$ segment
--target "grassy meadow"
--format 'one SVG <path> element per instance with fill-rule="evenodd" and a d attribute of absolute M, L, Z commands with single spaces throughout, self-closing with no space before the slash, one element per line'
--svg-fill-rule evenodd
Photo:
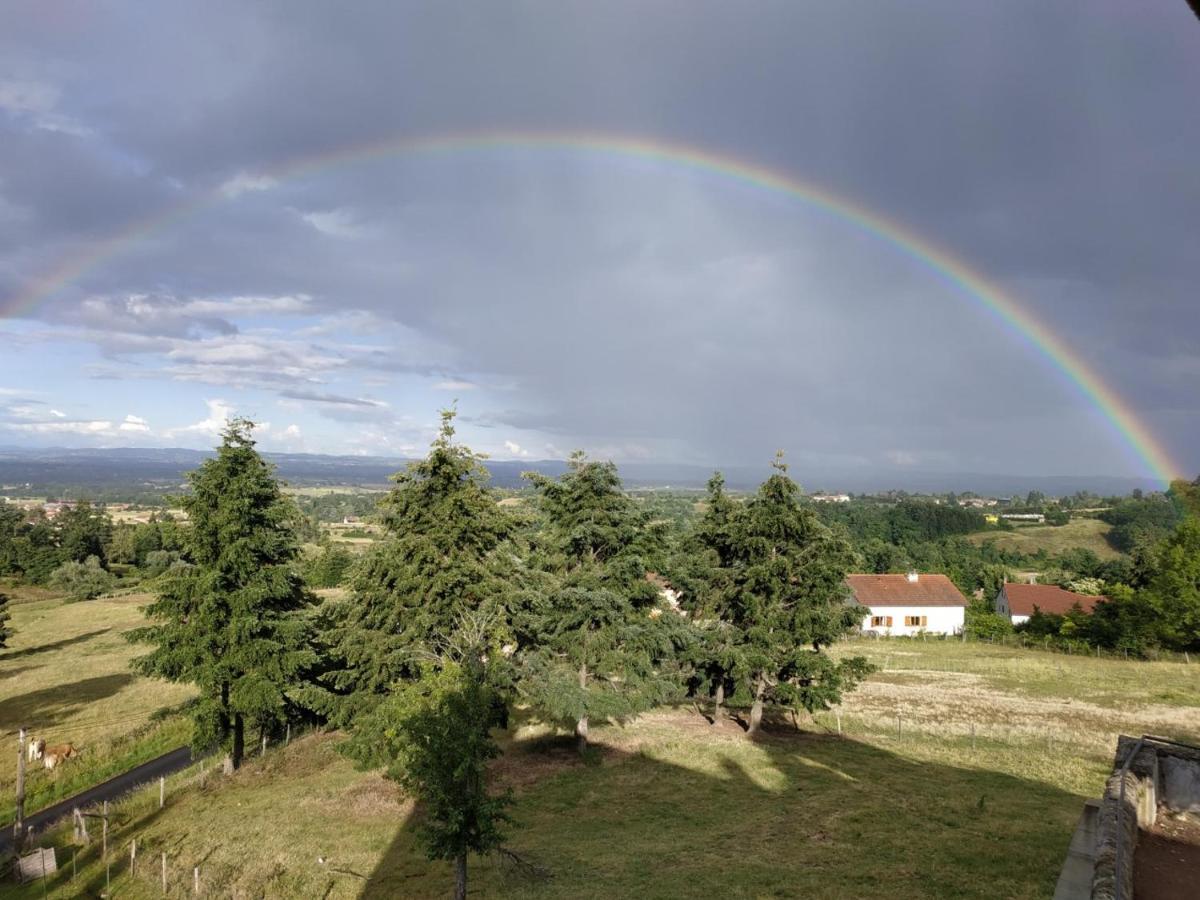
<path fill-rule="evenodd" d="M 979 545 L 990 542 L 1002 549 L 1016 551 L 1027 554 L 1034 554 L 1043 549 L 1047 554 L 1056 555 L 1075 548 L 1084 548 L 1092 551 L 1101 559 L 1113 559 L 1122 555 L 1106 541 L 1105 536 L 1112 527 L 1099 519 L 1087 518 L 1075 518 L 1062 526 L 1039 525 L 1017 526 L 1011 531 L 985 531 L 970 535 L 968 539 Z"/>
<path fill-rule="evenodd" d="M 1200 665 L 1114 661 L 949 641 L 847 641 L 837 652 L 867 654 L 881 667 L 844 705 L 838 713 L 776 719 L 761 740 L 750 742 L 732 721 L 713 727 L 690 706 L 661 710 L 626 724 L 594 728 L 596 752 L 582 761 L 567 742 L 536 723 L 515 723 L 495 775 L 517 798 L 509 847 L 551 875 L 544 879 L 497 857 L 472 861 L 472 895 L 482 897 L 819 897 L 828 898 L 1049 897 L 1084 799 L 1100 794 L 1119 733 L 1149 731 L 1200 740 Z M 159 854 L 166 851 L 172 897 L 190 892 L 193 867 L 201 868 L 201 897 L 443 897 L 450 891 L 450 867 L 427 860 L 418 845 L 412 804 L 378 774 L 358 772 L 336 752 L 337 735 L 315 733 L 253 760 L 232 779 L 196 773 L 175 778 L 165 810 L 157 809 L 157 790 L 133 797 L 118 807 L 110 842 L 113 897 L 161 897 Z M 70 830 L 50 835 L 65 871 L 46 885 L 49 897 L 97 895 L 106 878 L 96 843 L 78 850 L 78 878 L 70 882 Z M 144 863 L 135 875 L 129 874 L 128 849 L 135 837 Z M 0 897 L 39 896 L 41 888 L 0 888 Z"/>
<path fill-rule="evenodd" d="M 26 809 L 31 812 L 189 741 L 188 723 L 180 716 L 155 717 L 156 713 L 179 705 L 191 696 L 191 689 L 133 675 L 128 660 L 146 650 L 128 643 L 122 634 L 144 622 L 138 609 L 151 599 L 146 593 L 110 597 L 70 604 L 46 590 L 3 588 L 10 595 L 13 633 L 8 647 L 0 651 L 0 735 L 15 754 L 18 728 L 26 725 L 32 738 L 44 738 L 51 744 L 71 742 L 82 751 L 80 757 L 49 773 L 35 764 L 28 770 Z M 7 752 L 0 773 L 0 823 L 11 823 L 14 814 L 15 764 Z"/>

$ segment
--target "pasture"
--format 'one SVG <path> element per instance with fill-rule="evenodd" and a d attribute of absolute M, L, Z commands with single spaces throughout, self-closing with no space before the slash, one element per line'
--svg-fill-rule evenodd
<path fill-rule="evenodd" d="M 0 651 L 0 735 L 13 752 L 4 754 L 5 763 L 0 768 L 0 822 L 11 823 L 15 804 L 15 754 L 18 729 L 22 726 L 51 744 L 72 742 L 82 754 L 51 774 L 33 764 L 28 773 L 26 808 L 30 812 L 188 741 L 189 725 L 179 716 L 154 717 L 161 710 L 168 710 L 191 698 L 191 689 L 138 677 L 129 670 L 129 660 L 146 649 L 129 644 L 122 634 L 144 622 L 138 609 L 151 599 L 146 593 L 110 597 L 70 604 L 42 589 L 4 589 L 15 598 L 10 605 L 14 633 L 7 648 Z"/>
<path fill-rule="evenodd" d="M 629 723 L 594 729 L 596 752 L 581 761 L 566 741 L 535 722 L 516 723 L 494 772 L 516 795 L 510 848 L 552 874 L 544 881 L 498 858 L 471 861 L 474 897 L 690 897 L 702 893 L 730 897 L 817 896 L 834 898 L 1049 897 L 1083 800 L 1099 793 L 1111 763 L 1116 733 L 1151 731 L 1200 741 L 1200 666 L 1103 660 L 968 643 L 885 640 L 846 642 L 837 652 L 866 654 L 882 667 L 837 713 L 776 719 L 762 740 L 750 743 L 732 721 L 714 728 L 689 705 L 657 711 Z M 448 893 L 450 866 L 426 860 L 417 843 L 412 805 L 379 774 L 358 772 L 336 753 L 337 735 L 316 733 L 252 761 L 234 778 L 192 775 L 169 790 L 166 810 L 158 811 L 156 790 L 120 805 L 112 834 L 114 894 L 129 897 L 160 897 L 158 854 L 166 850 L 173 891 L 181 895 L 200 866 L 202 895 L 290 897 L 442 897 Z M 98 891 L 104 879 L 95 842 L 81 853 L 75 885 L 64 875 L 47 885 L 51 897 Z M 128 842 L 135 837 L 147 863 L 133 878 L 128 874 Z M 71 858 L 67 828 L 52 836 L 62 864 Z M 0 896 L 25 896 L 10 886 Z"/>
<path fill-rule="evenodd" d="M 1032 555 L 1043 549 L 1049 555 L 1059 554 L 1071 549 L 1080 548 L 1091 550 L 1102 560 L 1118 558 L 1121 554 L 1110 545 L 1104 537 L 1112 527 L 1099 519 L 1087 518 L 1076 518 L 1062 526 L 1039 525 L 1017 526 L 1013 531 L 994 531 L 978 532 L 967 537 L 978 546 L 990 542 L 999 548 Z"/>

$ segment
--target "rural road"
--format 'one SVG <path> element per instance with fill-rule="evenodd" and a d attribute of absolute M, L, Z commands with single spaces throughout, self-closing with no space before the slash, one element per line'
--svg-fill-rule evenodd
<path fill-rule="evenodd" d="M 186 768 L 193 760 L 190 747 L 180 747 L 87 790 L 26 817 L 25 822 L 27 830 L 38 831 L 69 815 L 75 807 L 86 809 L 107 800 L 112 801 L 132 791 L 136 788 Z M 12 849 L 13 831 L 11 824 L 0 830 L 0 857 Z"/>

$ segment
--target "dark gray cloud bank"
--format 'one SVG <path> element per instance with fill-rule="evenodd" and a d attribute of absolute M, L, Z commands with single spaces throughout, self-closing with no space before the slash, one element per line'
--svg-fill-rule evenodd
<path fill-rule="evenodd" d="M 0 35 L 0 308 L 8 309 L 29 281 L 143 217 L 223 191 L 222 198 L 145 235 L 0 329 L 0 442 L 208 443 L 223 410 L 248 410 L 271 423 L 265 438 L 279 448 L 395 454 L 423 444 L 436 406 L 458 396 L 468 439 L 501 456 L 552 456 L 578 445 L 621 458 L 744 466 L 786 447 L 800 472 L 912 470 L 1140 475 L 1145 470 L 1100 415 L 1036 352 L 930 270 L 845 222 L 786 198 L 685 168 L 601 154 L 534 149 L 387 157 L 272 179 L 286 161 L 394 136 L 482 130 L 611 132 L 702 147 L 803 178 L 899 221 L 970 263 L 1063 337 L 1131 406 L 1187 470 L 1200 470 L 1200 305 L 1195 296 L 1200 267 L 1200 29 L 1184 3 L 701 3 L 288 3 L 30 4 L 8 8 Z M 52 373 L 37 366 L 56 353 L 63 362 Z"/>

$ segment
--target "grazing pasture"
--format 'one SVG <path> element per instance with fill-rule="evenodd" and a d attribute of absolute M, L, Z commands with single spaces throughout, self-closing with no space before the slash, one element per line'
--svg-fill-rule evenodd
<path fill-rule="evenodd" d="M 51 773 L 39 763 L 29 764 L 26 807 L 30 812 L 188 741 L 191 726 L 179 716 L 155 717 L 156 713 L 178 706 L 193 695 L 189 688 L 143 678 L 130 672 L 129 660 L 146 650 L 129 644 L 122 634 L 143 622 L 139 608 L 149 602 L 149 594 L 133 594 L 71 604 L 40 590 L 13 590 L 17 602 L 11 603 L 13 635 L 7 648 L 0 651 L 0 736 L 12 752 L 0 755 L 0 823 L 12 822 L 15 799 L 15 755 L 18 729 L 26 725 L 32 738 L 43 739 L 50 745 L 72 743 L 80 754 L 63 762 Z"/>
<path fill-rule="evenodd" d="M 832 713 L 776 719 L 761 740 L 749 742 L 732 720 L 715 727 L 686 704 L 593 730 L 594 752 L 581 760 L 568 742 L 537 722 L 516 722 L 496 766 L 498 781 L 516 792 L 509 848 L 551 875 L 545 880 L 507 859 L 472 860 L 472 895 L 498 898 L 768 896 L 1030 898 L 1050 896 L 1083 800 L 1100 793 L 1119 732 L 1153 731 L 1200 741 L 1200 665 L 1103 660 L 969 643 L 883 640 L 846 642 L 836 652 L 866 654 L 882 667 L 838 711 Z M 232 779 L 209 774 L 177 779 L 161 812 L 153 790 L 119 805 L 112 834 L 114 892 L 127 898 L 161 896 L 159 854 L 165 850 L 174 891 L 182 895 L 198 865 L 205 895 L 288 897 L 443 897 L 452 878 L 447 864 L 429 862 L 418 847 L 412 803 L 376 773 L 359 773 L 335 751 L 339 735 L 316 733 L 252 761 Z M 101 889 L 104 876 L 95 843 L 79 857 L 79 880 L 71 886 L 65 873 L 47 886 L 51 897 Z M 128 874 L 128 842 L 135 837 L 146 863 L 133 878 Z M 61 863 L 71 857 L 69 828 L 52 835 Z M 17 888 L 4 888 L 0 896 L 25 896 Z"/>
<path fill-rule="evenodd" d="M 1018 526 L 1011 531 L 985 531 L 970 535 L 968 539 L 979 545 L 990 542 L 998 548 L 1032 555 L 1041 550 L 1052 556 L 1076 548 L 1092 550 L 1101 560 L 1118 558 L 1121 554 L 1108 543 L 1104 536 L 1112 529 L 1110 525 L 1098 519 L 1088 518 L 1075 518 L 1063 526 L 1038 525 Z"/>

